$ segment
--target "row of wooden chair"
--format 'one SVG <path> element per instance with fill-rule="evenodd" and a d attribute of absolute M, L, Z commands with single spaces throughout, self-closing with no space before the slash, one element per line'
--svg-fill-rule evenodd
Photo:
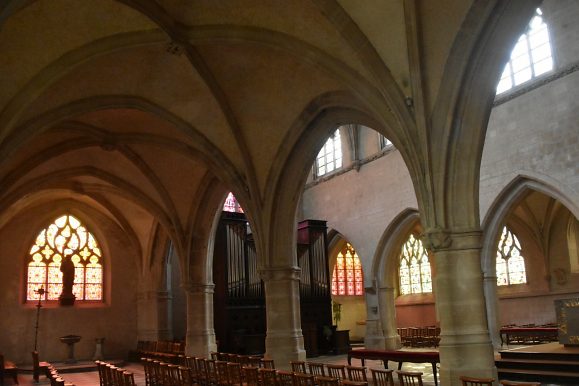
<path fill-rule="evenodd" d="M 64 378 L 60 376 L 57 369 L 52 365 L 50 363 L 47 367 L 46 372 L 47 378 L 49 379 L 50 383 L 51 386 L 74 386 L 74 384 L 73 383 L 65 382 Z"/>
<path fill-rule="evenodd" d="M 236 354 L 217 352 L 210 352 L 211 359 L 241 364 L 243 366 L 251 366 L 261 368 L 275 368 L 275 365 L 273 359 L 263 358 L 259 356 L 255 355 L 246 355 Z"/>
<path fill-rule="evenodd" d="M 97 360 L 95 363 L 98 369 L 100 386 L 135 386 L 134 374 L 120 367 L 118 367 L 106 362 Z"/>
<path fill-rule="evenodd" d="M 405 346 L 416 347 L 438 347 L 440 340 L 440 328 L 435 326 L 426 326 L 422 327 L 410 327 L 398 328 L 397 331 L 401 339 L 401 343 Z"/>
<path fill-rule="evenodd" d="M 290 364 L 292 371 L 296 372 L 307 373 L 317 376 L 328 376 L 332 378 L 336 378 L 341 380 L 360 381 L 367 382 L 367 367 L 350 366 L 337 364 L 327 364 L 315 362 L 291 361 Z"/>
<path fill-rule="evenodd" d="M 140 358 L 145 357 L 162 361 L 178 364 L 180 360 L 184 355 L 185 346 L 185 342 L 179 341 L 176 342 L 172 341 L 138 341 L 137 349 L 129 354 L 129 358 L 137 360 Z"/>

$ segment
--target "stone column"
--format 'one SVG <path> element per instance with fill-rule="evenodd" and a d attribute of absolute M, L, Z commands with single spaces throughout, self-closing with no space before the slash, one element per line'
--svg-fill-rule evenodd
<path fill-rule="evenodd" d="M 277 369 L 285 369 L 289 367 L 289 362 L 293 360 L 305 360 L 306 355 L 301 327 L 299 290 L 300 276 L 300 269 L 296 267 L 282 267 L 278 268 L 266 268 L 261 270 L 261 274 L 265 288 L 267 331 L 265 343 L 266 351 L 265 356 L 274 360 Z"/>
<path fill-rule="evenodd" d="M 209 353 L 213 351 L 217 351 L 213 314 L 213 302 L 214 284 L 183 284 L 183 288 L 186 294 L 187 308 L 186 355 L 209 357 Z"/>
<path fill-rule="evenodd" d="M 500 336 L 500 329 L 498 305 L 497 280 L 495 269 L 493 272 L 488 274 L 484 273 L 484 294 L 486 301 L 487 323 L 491 340 L 495 349 L 499 349 L 501 345 Z"/>
<path fill-rule="evenodd" d="M 395 298 L 395 289 L 391 287 L 380 287 L 378 291 L 379 308 L 381 325 L 384 337 L 385 349 L 390 350 L 395 350 L 401 348 L 401 340 L 396 327 Z"/>
<path fill-rule="evenodd" d="M 441 330 L 440 355 L 441 360 L 440 373 L 440 384 L 449 386 L 462 384 L 459 379 L 460 375 L 478 376 L 497 379 L 497 372 L 494 362 L 494 353 L 487 326 L 480 254 L 480 231 L 462 232 L 451 233 L 445 230 L 437 230 L 424 233 L 423 243 L 434 254 L 436 271 L 435 281 L 437 313 L 439 317 Z"/>
<path fill-rule="evenodd" d="M 142 291 L 137 294 L 137 305 L 138 313 L 137 328 L 138 340 L 147 340 L 151 341 L 164 340 L 169 340 L 173 339 L 170 315 L 169 316 L 172 298 L 170 292 L 164 291 L 149 290 L 147 291 Z"/>
<path fill-rule="evenodd" d="M 368 349 L 384 349 L 385 343 L 382 327 L 380 321 L 378 297 L 376 293 L 375 287 L 367 287 L 365 290 L 366 305 L 367 309 L 366 332 L 364 340 L 365 347 Z"/>

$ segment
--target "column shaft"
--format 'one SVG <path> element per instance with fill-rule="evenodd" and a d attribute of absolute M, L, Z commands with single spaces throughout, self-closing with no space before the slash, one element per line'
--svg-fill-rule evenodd
<path fill-rule="evenodd" d="M 186 290 L 187 312 L 186 352 L 188 356 L 199 356 L 208 357 L 210 352 L 217 350 L 213 316 L 213 302 L 214 284 L 189 284 L 182 287 Z"/>
<path fill-rule="evenodd" d="M 266 357 L 273 359 L 277 368 L 283 369 L 289 367 L 289 362 L 293 360 L 305 360 L 306 356 L 301 327 L 300 312 L 299 279 L 300 268 L 296 267 L 262 269 L 261 273 L 265 287 L 265 291 L 267 322 L 267 332 L 265 344 L 266 348 Z"/>

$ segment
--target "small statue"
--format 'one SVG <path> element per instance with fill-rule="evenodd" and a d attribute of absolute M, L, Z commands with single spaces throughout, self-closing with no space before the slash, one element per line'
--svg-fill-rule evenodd
<path fill-rule="evenodd" d="M 60 271 L 62 272 L 62 279 L 63 285 L 61 294 L 59 299 L 61 306 L 68 306 L 73 305 L 75 300 L 75 296 L 73 293 L 73 288 L 75 272 L 75 267 L 70 257 L 64 257 L 60 267 Z"/>

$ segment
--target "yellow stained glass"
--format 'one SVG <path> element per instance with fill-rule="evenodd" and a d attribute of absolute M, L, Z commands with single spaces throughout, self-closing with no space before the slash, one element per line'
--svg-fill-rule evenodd
<path fill-rule="evenodd" d="M 432 292 L 432 281 L 430 264 L 427 253 L 423 246 L 422 242 L 412 234 L 411 234 L 406 242 L 401 248 L 400 259 L 399 277 L 400 283 L 399 285 L 400 295 Z"/>
<path fill-rule="evenodd" d="M 42 286 L 47 290 L 43 300 L 57 300 L 62 291 L 62 275 L 60 267 L 62 261 L 69 258 L 73 261 L 75 268 L 73 291 L 77 300 L 102 300 L 103 284 L 103 270 L 100 260 L 101 252 L 95 239 L 75 216 L 65 215 L 58 218 L 46 228 L 40 231 L 33 246 L 30 248 L 27 278 L 27 301 L 39 300 L 35 291 Z"/>

